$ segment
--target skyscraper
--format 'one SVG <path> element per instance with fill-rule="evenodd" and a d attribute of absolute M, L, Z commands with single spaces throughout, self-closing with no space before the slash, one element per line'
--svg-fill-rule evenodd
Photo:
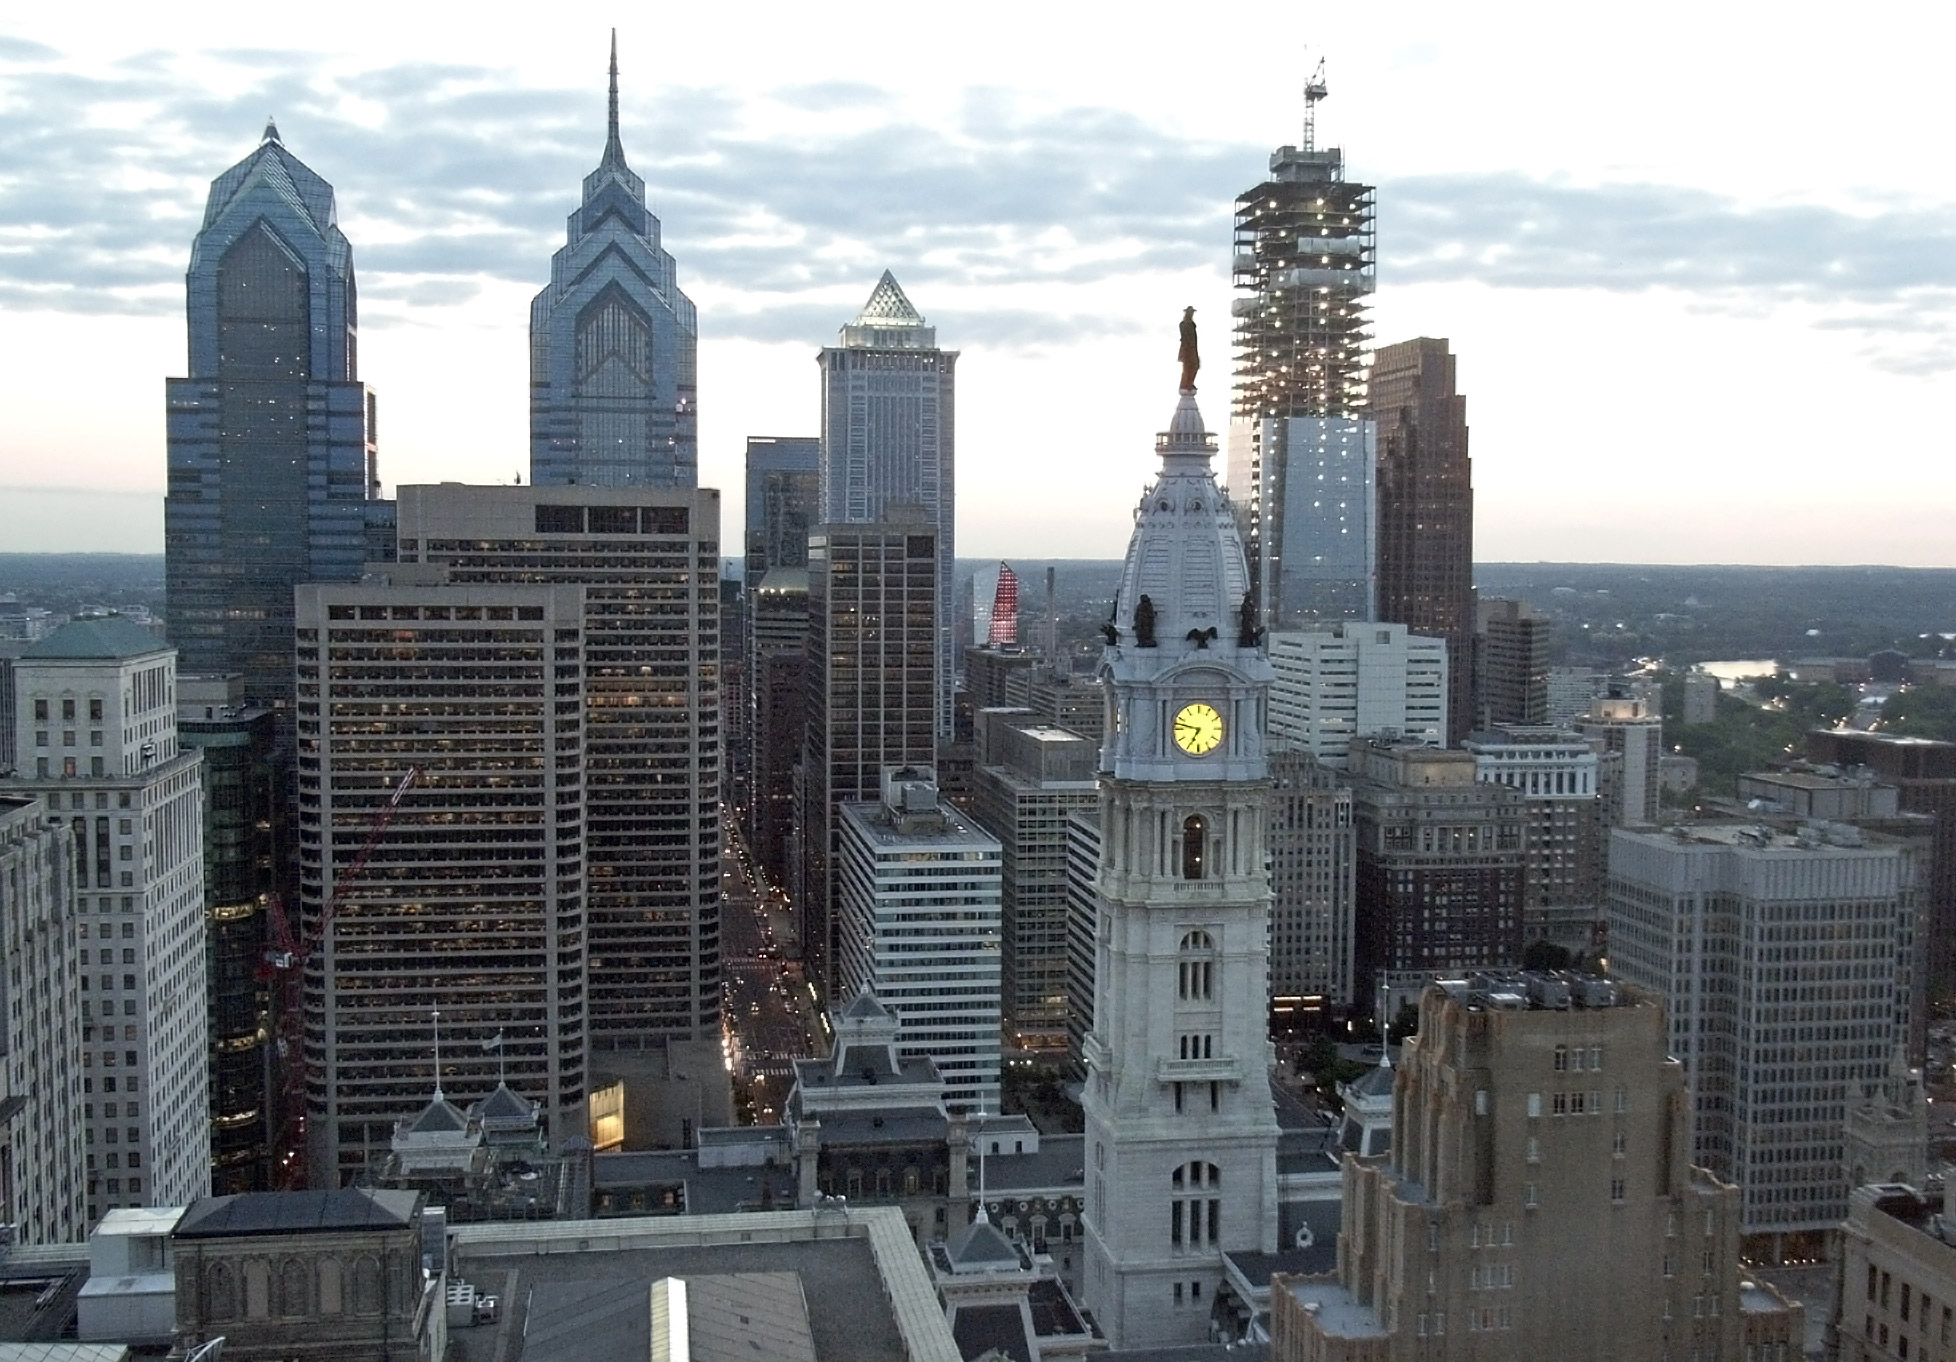
<path fill-rule="evenodd" d="M 767 573 L 776 568 L 803 568 L 807 566 L 809 533 L 821 521 L 820 440 L 813 437 L 748 437 L 745 445 L 745 524 L 743 576 L 750 597 Z"/>
<path fill-rule="evenodd" d="M 176 706 L 176 651 L 121 616 L 74 619 L 25 649 L 18 665 L 17 740 L 23 771 L 6 793 L 42 794 L 51 816 L 66 823 L 74 850 L 78 937 L 86 948 L 81 959 L 81 1093 L 89 1146 L 98 1158 L 87 1179 L 88 1220 L 118 1207 L 184 1204 L 209 1192 L 211 1163 L 201 753 L 178 747 Z"/>
<path fill-rule="evenodd" d="M 647 1093 L 676 1047 L 698 1047 L 680 1069 L 696 1072 L 709 1060 L 717 1069 L 721 1039 L 720 878 L 722 773 L 719 715 L 719 494 L 712 490 L 480 487 L 447 484 L 402 488 L 401 557 L 443 566 L 454 584 L 546 583 L 583 587 L 582 663 L 564 662 L 551 679 L 557 704 L 584 706 L 589 875 L 590 1033 L 594 1074 L 626 1079 L 628 1103 Z M 633 1106 L 626 1138 L 635 1142 L 650 1114 Z"/>
<path fill-rule="evenodd" d="M 810 539 L 804 753 L 799 788 L 802 806 L 794 833 L 800 844 L 790 857 L 797 879 L 793 896 L 809 978 L 835 998 L 840 919 L 835 912 L 840 805 L 879 798 L 884 767 L 931 765 L 935 754 L 933 727 L 939 571 L 938 541 L 932 524 L 914 507 L 894 507 L 881 524 L 821 526 Z"/>
<path fill-rule="evenodd" d="M 934 606 L 937 632 L 934 729 L 939 737 L 951 736 L 954 676 L 952 602 L 958 598 L 954 588 L 954 374 L 958 353 L 937 348 L 935 327 L 928 326 L 887 269 L 860 313 L 818 357 L 822 373 L 822 433 L 821 472 L 824 519 L 834 525 L 878 522 L 893 503 L 918 504 L 935 535 L 938 570 Z"/>
<path fill-rule="evenodd" d="M 792 818 L 790 777 L 801 747 L 800 665 L 806 630 L 808 536 L 820 519 L 819 440 L 814 437 L 747 437 L 745 458 L 744 629 L 737 639 L 745 657 L 745 714 L 734 716 L 730 695 L 722 710 L 728 714 L 727 772 L 745 835 L 776 885 L 785 884 L 785 829 Z M 745 743 L 733 742 L 736 727 L 745 727 Z"/>
<path fill-rule="evenodd" d="M 1366 412 L 1377 427 L 1377 620 L 1403 623 L 1419 634 L 1445 638 L 1450 655 L 1448 744 L 1457 744 L 1475 724 L 1471 660 L 1477 625 L 1473 580 L 1473 500 L 1464 397 L 1457 393 L 1454 359 L 1444 339 L 1423 338 L 1381 347 L 1374 356 Z"/>
<path fill-rule="evenodd" d="M 1315 106 L 1326 94 L 1321 68 L 1306 87 L 1307 110 L 1301 146 L 1283 146 L 1271 155 L 1269 177 L 1236 199 L 1234 281 L 1242 295 L 1234 303 L 1236 370 L 1227 480 L 1243 521 L 1251 577 L 1264 620 L 1279 629 L 1321 621 L 1374 618 L 1376 435 L 1364 409 L 1365 305 L 1376 281 L 1372 186 L 1344 180 L 1342 150 L 1315 146 Z"/>
<path fill-rule="evenodd" d="M 186 672 L 242 672 L 252 701 L 290 705 L 293 587 L 302 581 L 357 580 L 366 560 L 391 552 L 391 504 L 378 501 L 374 396 L 358 381 L 356 294 L 350 244 L 337 226 L 333 189 L 285 148 L 270 122 L 257 149 L 214 181 L 186 275 L 190 373 L 166 382 L 168 473 L 165 513 L 167 623 Z"/>
<path fill-rule="evenodd" d="M 531 311 L 531 479 L 535 484 L 692 488 L 697 482 L 696 371 L 697 324 L 694 304 L 678 289 L 675 261 L 661 244 L 661 222 L 646 208 L 644 182 L 626 163 L 619 128 L 617 48 L 614 30 L 610 71 L 608 137 L 599 167 L 584 178 L 582 205 L 567 218 L 567 243 L 552 257 L 550 282 L 533 300 Z"/>
<path fill-rule="evenodd" d="M 1216 440 L 1205 431 L 1192 386 L 1184 386 L 1169 429 L 1156 438 L 1161 470 L 1141 499 L 1100 671 L 1113 714 L 1102 759 L 1095 1007 L 1085 1048 L 1086 1293 L 1095 1318 L 1117 1350 L 1206 1341 L 1226 1251 L 1275 1252 L 1278 1246 L 1277 1123 L 1266 1073 L 1270 894 L 1265 839 L 1269 793 L 1263 716 L 1271 672 L 1253 616 L 1242 608 L 1249 579 L 1235 514 L 1210 469 Z"/>
<path fill-rule="evenodd" d="M 1299 745 L 1326 765 L 1342 770 L 1349 765 L 1351 740 L 1387 734 L 1436 745 L 1443 744 L 1448 724 L 1447 689 L 1450 661 L 1442 641 L 1413 634 L 1402 625 L 1347 622 L 1315 630 L 1271 633 L 1267 645 L 1275 675 L 1270 696 L 1272 734 Z"/>
<path fill-rule="evenodd" d="M 1353 794 L 1348 778 L 1292 742 L 1276 742 L 1268 753 L 1273 789 L 1268 841 L 1272 892 L 1270 982 L 1273 1022 L 1296 1021 L 1300 1012 L 1346 1008 L 1354 1001 L 1356 866 Z"/>
<path fill-rule="evenodd" d="M 757 587 L 750 587 L 748 614 L 752 639 L 750 685 L 753 698 L 753 759 L 748 844 L 772 886 L 784 888 L 790 883 L 789 851 L 795 816 L 795 776 L 804 743 L 809 607 L 809 575 L 806 567 L 779 567 L 770 569 Z"/>
<path fill-rule="evenodd" d="M 1392 1139 L 1388 1157 L 1346 1161 L 1337 1277 L 1279 1277 L 1272 1282 L 1272 1362 L 1449 1362 L 1488 1359 L 1787 1359 L 1800 1357 L 1805 1322 L 1800 1307 L 1740 1276 L 1737 1198 L 1732 1187 L 1691 1163 L 1683 1075 L 1668 1054 L 1662 1001 L 1591 976 L 1529 974 L 1448 980 L 1423 991 L 1417 1036 L 1407 1042 L 1393 1093 Z"/>
<path fill-rule="evenodd" d="M 440 568 L 401 565 L 391 580 L 298 589 L 298 731 L 302 917 L 319 946 L 307 967 L 306 1033 L 309 1176 L 314 1186 L 332 1189 L 363 1173 L 374 1154 L 390 1150 L 395 1120 L 420 1108 L 430 1088 L 468 1098 L 487 1095 L 500 1071 L 516 1092 L 540 1104 L 554 1141 L 586 1133 L 588 1034 L 586 854 L 583 590 L 560 585 L 448 585 Z M 423 773 L 357 879 L 343 885 L 378 813 L 411 767 Z M 320 910 L 342 886 L 346 895 L 329 931 L 321 931 Z M 439 1072 L 436 1008 L 450 1046 Z"/>
<path fill-rule="evenodd" d="M 1474 646 L 1473 663 L 1477 725 L 1484 727 L 1495 725 L 1542 725 L 1549 722 L 1548 695 L 1549 650 L 1554 622 L 1523 601 L 1498 598 L 1484 598 L 1477 601 L 1478 631 Z"/>

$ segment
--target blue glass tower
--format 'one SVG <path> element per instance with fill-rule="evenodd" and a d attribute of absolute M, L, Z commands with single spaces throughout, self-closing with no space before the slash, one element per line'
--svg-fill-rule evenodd
<path fill-rule="evenodd" d="M 214 181 L 186 275 L 190 376 L 167 380 L 166 590 L 168 627 L 185 673 L 242 673 L 250 701 L 289 706 L 293 681 L 293 587 L 302 581 L 357 580 L 367 558 L 392 556 L 392 503 L 378 501 L 374 398 L 358 380 L 356 290 L 349 243 L 336 224 L 333 188 L 284 148 L 275 125 L 268 123 L 258 148 Z"/>
<path fill-rule="evenodd" d="M 616 33 L 611 54 L 608 139 L 600 166 L 584 179 L 582 205 L 568 219 L 567 244 L 552 257 L 550 284 L 531 303 L 531 479 L 536 484 L 690 488 L 697 485 L 696 368 L 697 325 L 694 304 L 677 288 L 675 260 L 660 245 L 660 222 L 645 206 L 644 181 L 626 165 L 619 129 Z"/>

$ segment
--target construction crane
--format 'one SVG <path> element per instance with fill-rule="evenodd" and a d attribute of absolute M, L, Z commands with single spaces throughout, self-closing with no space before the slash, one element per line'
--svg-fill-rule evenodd
<path fill-rule="evenodd" d="M 1305 115 L 1301 148 L 1306 152 L 1315 151 L 1315 127 L 1316 105 L 1329 95 L 1325 72 L 1325 60 L 1321 58 L 1304 86 Z"/>
<path fill-rule="evenodd" d="M 260 976 L 275 981 L 274 1044 L 278 1073 L 280 1131 L 275 1143 L 284 1148 L 273 1169 L 274 1183 L 282 1190 L 306 1187 L 308 1181 L 303 1111 L 306 1098 L 306 1073 L 303 1007 L 304 975 L 309 960 L 329 934 L 338 913 L 402 805 L 407 793 L 423 778 L 422 767 L 411 766 L 386 801 L 370 818 L 364 842 L 344 870 L 333 875 L 333 890 L 322 910 L 313 934 L 297 936 L 276 892 L 267 898 L 269 936 Z"/>

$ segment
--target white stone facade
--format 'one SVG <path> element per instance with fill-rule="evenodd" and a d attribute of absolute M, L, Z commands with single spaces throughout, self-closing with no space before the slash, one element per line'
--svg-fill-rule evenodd
<path fill-rule="evenodd" d="M 16 1242 L 30 1244 L 78 1243 L 87 1233 L 80 1055 L 81 1042 L 77 920 L 72 842 L 66 830 L 51 823 L 45 803 L 37 799 L 0 796 L 0 944 L 7 970 L 4 1058 L 0 1058 L 0 1093 L 15 1110 L 3 1129 L 11 1154 L 10 1174 L 0 1186 L 0 1214 L 15 1226 Z"/>
<path fill-rule="evenodd" d="M 1270 794 L 1264 751 L 1270 669 L 1253 613 L 1244 610 L 1249 576 L 1234 514 L 1210 467 L 1215 444 L 1186 389 L 1168 432 L 1158 439 L 1162 470 L 1142 500 L 1100 673 L 1111 713 L 1103 755 L 1094 1025 L 1084 1041 L 1086 1138 L 1085 1294 L 1115 1349 L 1204 1342 L 1226 1250 L 1276 1251 L 1278 1231 L 1275 1153 L 1278 1130 L 1269 1088 L 1266 1014 L 1270 898 L 1265 832 Z M 1212 709 L 1179 739 L 1176 726 L 1192 705 Z"/>
<path fill-rule="evenodd" d="M 1275 675 L 1270 691 L 1270 734 L 1300 745 L 1326 765 L 1344 770 L 1352 739 L 1391 735 L 1442 746 L 1447 738 L 1449 661 L 1445 640 L 1410 634 L 1402 624 L 1347 622 L 1316 631 L 1273 633 L 1269 640 L 1269 659 Z"/>
<path fill-rule="evenodd" d="M 19 694 L 17 736 L 27 775 L 15 784 L 46 799 L 50 815 L 67 826 L 76 851 L 76 929 L 80 961 L 82 1111 L 86 1128 L 88 1220 L 118 1207 L 186 1204 L 210 1191 L 202 753 L 179 748 L 176 729 L 176 652 L 126 620 L 78 619 L 29 648 L 17 665 Z"/>
<path fill-rule="evenodd" d="M 944 1080 L 946 1104 L 954 1110 L 999 1111 L 1001 1038 L 1001 845 L 940 799 L 930 771 L 894 767 L 886 775 L 880 803 L 851 802 L 840 805 L 841 851 L 838 880 L 843 986 L 852 995 L 867 986 L 900 1021 L 902 1053 L 933 1058 Z"/>

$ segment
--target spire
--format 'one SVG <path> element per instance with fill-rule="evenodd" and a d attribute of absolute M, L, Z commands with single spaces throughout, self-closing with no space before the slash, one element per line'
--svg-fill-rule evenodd
<path fill-rule="evenodd" d="M 907 326 L 924 324 L 924 319 L 911 303 L 889 269 L 885 269 L 867 302 L 855 320 L 856 325 Z"/>
<path fill-rule="evenodd" d="M 261 137 L 261 144 L 268 142 L 282 144 L 282 139 L 273 117 L 269 115 Z"/>
<path fill-rule="evenodd" d="M 431 1009 L 433 1018 L 434 1058 L 434 1078 L 433 1101 L 438 1104 L 445 1100 L 441 1084 L 441 1051 L 440 1047 L 439 1008 L 436 1006 Z"/>
<path fill-rule="evenodd" d="M 609 71 L 608 134 L 605 151 L 601 165 L 605 167 L 622 167 L 626 164 L 620 133 L 617 41 L 615 27 L 611 35 L 611 47 Z"/>

